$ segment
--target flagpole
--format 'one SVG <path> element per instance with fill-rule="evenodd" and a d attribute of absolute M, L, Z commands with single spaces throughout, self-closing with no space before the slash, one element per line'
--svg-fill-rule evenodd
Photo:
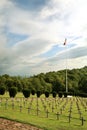
<path fill-rule="evenodd" d="M 66 44 L 67 40 L 65 37 L 65 41 L 64 44 L 66 47 L 66 70 L 65 74 L 66 72 L 65 77 L 65 81 L 66 93 L 68 92 L 68 85 L 67 72 L 67 44 L 66 46 L 67 42 Z"/>
<path fill-rule="evenodd" d="M 66 94 L 68 91 L 68 84 L 67 73 L 68 75 L 67 70 L 67 45 L 66 47 Z"/>

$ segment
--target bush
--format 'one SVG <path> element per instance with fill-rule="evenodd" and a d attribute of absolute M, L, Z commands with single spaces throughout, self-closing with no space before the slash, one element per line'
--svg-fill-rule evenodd
<path fill-rule="evenodd" d="M 48 98 L 49 96 L 49 92 L 47 91 L 45 91 L 45 97 Z"/>
<path fill-rule="evenodd" d="M 4 95 L 5 93 L 5 87 L 3 86 L 1 87 L 0 88 L 0 95 Z"/>
<path fill-rule="evenodd" d="M 41 93 L 41 91 L 37 91 L 37 94 L 36 92 L 38 99 L 40 97 Z"/>
<path fill-rule="evenodd" d="M 53 97 L 54 98 L 55 98 L 57 94 L 54 90 L 52 93 Z"/>
<path fill-rule="evenodd" d="M 87 93 L 79 93 L 79 95 L 77 96 L 83 97 L 87 97 Z"/>
<path fill-rule="evenodd" d="M 31 92 L 32 95 L 35 95 L 36 92 L 35 89 L 32 89 Z"/>
<path fill-rule="evenodd" d="M 64 94 L 64 98 L 66 98 L 68 94 L 67 92 L 62 93 Z"/>
<path fill-rule="evenodd" d="M 58 93 L 60 98 L 62 98 L 63 93 L 61 91 Z"/>
<path fill-rule="evenodd" d="M 16 87 L 12 87 L 9 89 L 9 93 L 10 97 L 14 97 L 13 98 L 16 96 L 17 92 L 17 88 Z"/>
<path fill-rule="evenodd" d="M 67 94 L 71 96 L 74 96 L 74 92 L 68 92 Z"/>
<path fill-rule="evenodd" d="M 28 89 L 23 89 L 23 91 L 22 91 L 25 98 L 31 97 L 30 96 L 30 90 Z"/>

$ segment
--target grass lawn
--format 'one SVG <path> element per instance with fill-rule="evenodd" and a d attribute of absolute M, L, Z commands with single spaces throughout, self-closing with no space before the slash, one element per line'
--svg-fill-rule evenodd
<path fill-rule="evenodd" d="M 30 96 L 30 98 L 26 99 L 25 99 L 21 93 L 19 94 L 17 94 L 16 98 L 13 99 L 9 98 L 9 97 L 8 93 L 0 97 L 0 117 L 4 117 L 10 119 L 15 120 L 26 123 L 31 124 L 35 126 L 37 126 L 44 129 L 45 130 L 87 130 L 87 98 L 71 97 L 73 98 L 62 98 L 56 97 L 56 99 L 52 98 L 51 96 L 47 99 L 42 95 L 41 97 L 37 99 L 36 96 Z"/>

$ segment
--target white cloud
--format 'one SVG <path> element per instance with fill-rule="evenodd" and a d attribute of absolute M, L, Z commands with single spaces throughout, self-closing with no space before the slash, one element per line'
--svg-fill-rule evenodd
<path fill-rule="evenodd" d="M 87 15 L 86 17 L 87 7 L 86 9 L 87 1 L 85 0 L 76 0 L 78 1 L 72 0 L 50 0 L 48 4 L 43 6 L 40 10 L 35 13 L 29 10 L 24 10 L 16 5 L 13 1 L 7 0 L 1 0 L 0 5 L 1 10 L 0 11 L 0 43 L 1 41 L 0 48 L 0 61 L 1 63 L 0 68 L 2 69 L 1 74 L 5 73 L 14 74 L 32 74 L 36 73 L 62 69 L 65 67 L 65 60 L 66 56 L 65 55 L 66 49 L 62 50 L 64 51 L 59 52 L 54 56 L 50 57 L 50 59 L 47 57 L 42 57 L 41 54 L 48 52 L 54 46 L 57 44 L 61 47 L 63 43 L 66 36 L 67 39 L 67 47 L 69 50 L 69 62 L 70 68 L 76 67 L 80 67 L 87 64 L 86 55 L 87 55 L 86 51 L 87 45 Z M 7 35 L 9 32 L 15 34 L 26 35 L 29 37 L 25 40 L 24 40 L 17 42 L 12 46 L 8 46 L 9 42 Z M 69 47 L 71 46 L 68 44 L 74 44 L 74 46 Z M 82 58 L 84 62 L 81 62 Z M 9 38 L 12 40 L 12 37 Z M 79 62 L 80 64 L 77 63 Z"/>

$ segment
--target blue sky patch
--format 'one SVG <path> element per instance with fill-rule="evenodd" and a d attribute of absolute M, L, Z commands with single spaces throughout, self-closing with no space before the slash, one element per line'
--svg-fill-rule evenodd
<path fill-rule="evenodd" d="M 56 53 L 61 52 L 64 48 L 62 46 L 56 45 L 54 46 L 47 52 L 42 55 L 42 56 L 47 57 L 51 57 L 56 55 Z"/>
<path fill-rule="evenodd" d="M 42 8 L 47 2 L 47 0 L 14 0 L 16 1 L 13 0 L 14 3 L 18 6 L 23 9 L 32 11 L 36 11 Z"/>
<path fill-rule="evenodd" d="M 26 35 L 23 35 L 15 33 L 9 33 L 11 32 L 7 33 L 8 42 L 8 46 L 12 46 L 16 43 L 24 40 L 28 38 L 30 36 Z"/>
<path fill-rule="evenodd" d="M 41 55 L 44 57 L 53 57 L 54 56 L 58 53 L 64 50 L 65 48 L 64 47 L 59 45 L 56 45 L 54 46 L 47 52 Z M 74 43 L 70 44 L 68 44 L 67 47 L 67 49 L 74 47 L 76 44 Z"/>

